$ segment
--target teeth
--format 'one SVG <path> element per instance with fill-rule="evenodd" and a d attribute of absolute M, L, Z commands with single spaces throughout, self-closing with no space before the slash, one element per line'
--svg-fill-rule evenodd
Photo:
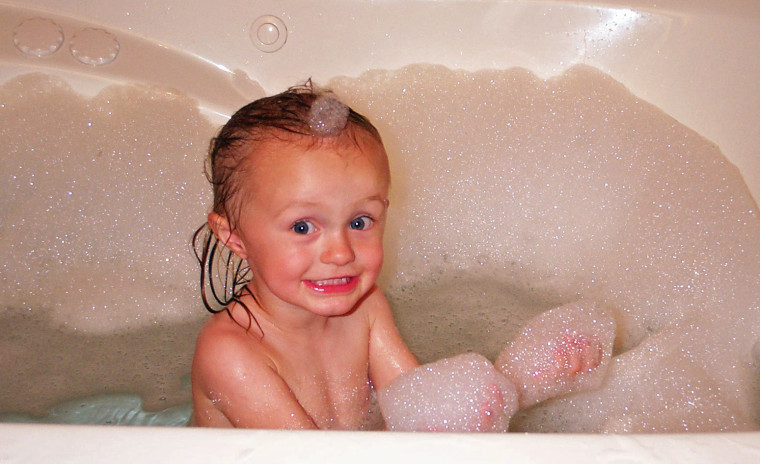
<path fill-rule="evenodd" d="M 332 279 L 316 281 L 313 281 L 314 284 L 318 286 L 339 285 L 343 285 L 348 283 L 349 282 L 351 278 L 349 277 L 343 277 L 345 278 Z"/>

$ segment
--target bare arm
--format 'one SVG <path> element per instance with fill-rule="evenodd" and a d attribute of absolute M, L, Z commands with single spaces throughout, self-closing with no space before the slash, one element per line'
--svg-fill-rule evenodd
<path fill-rule="evenodd" d="M 212 326 L 202 332 L 198 339 L 193 365 L 192 380 L 195 424 L 201 426 L 229 426 L 245 428 L 284 429 L 317 429 L 316 425 L 304 410 L 288 386 L 264 356 L 251 347 L 251 335 L 231 328 Z"/>
<path fill-rule="evenodd" d="M 364 304 L 368 304 L 368 312 L 370 319 L 369 364 L 369 377 L 377 391 L 382 389 L 402 373 L 419 366 L 419 363 L 402 339 L 395 325 L 390 308 L 385 297 L 379 289 L 374 288 Z"/>

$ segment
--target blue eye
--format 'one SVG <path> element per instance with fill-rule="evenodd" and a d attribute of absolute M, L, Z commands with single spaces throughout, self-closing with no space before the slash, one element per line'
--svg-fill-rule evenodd
<path fill-rule="evenodd" d="M 366 216 L 364 216 L 353 219 L 350 224 L 350 228 L 354 230 L 365 230 L 369 228 L 372 224 L 372 219 Z"/>
<path fill-rule="evenodd" d="M 307 221 L 297 221 L 292 227 L 292 229 L 295 233 L 304 235 L 309 234 L 314 232 L 315 228 L 313 224 Z"/>

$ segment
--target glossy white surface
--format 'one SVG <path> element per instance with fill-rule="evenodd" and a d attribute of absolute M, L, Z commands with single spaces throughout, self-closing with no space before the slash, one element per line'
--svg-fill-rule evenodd
<path fill-rule="evenodd" d="M 760 146 L 760 93 L 756 92 L 760 63 L 760 3 L 752 0 L 706 1 L 671 0 L 626 2 L 619 0 L 577 2 L 571 1 L 389 1 L 325 0 L 242 1 L 166 0 L 159 3 L 134 0 L 107 2 L 72 0 L 3 1 L 2 5 L 39 9 L 39 15 L 60 21 L 67 39 L 85 24 L 95 24 L 119 36 L 122 46 L 119 59 L 96 72 L 113 80 L 142 80 L 180 88 L 219 113 L 231 112 L 247 100 L 261 94 L 258 82 L 268 94 L 311 76 L 319 83 L 338 75 L 356 76 L 369 69 L 395 69 L 411 63 L 435 63 L 462 69 L 525 67 L 544 77 L 560 73 L 574 64 L 583 63 L 599 68 L 627 86 L 634 93 L 719 145 L 725 155 L 739 167 L 756 199 L 760 197 L 760 160 L 754 147 Z M 250 29 L 259 17 L 270 15 L 281 19 L 287 31 L 287 42 L 276 52 L 263 52 L 252 43 Z M 7 41 L 0 43 L 0 81 L 11 75 L 10 66 L 37 67 Z M 67 51 L 47 57 L 43 65 L 82 75 L 91 72 L 77 67 Z M 1 30 L 12 30 L 23 18 L 4 10 L 0 18 Z M 145 38 L 162 45 L 157 47 L 146 46 Z"/>
<path fill-rule="evenodd" d="M 466 462 L 518 462 L 522 463 L 595 462 L 603 464 L 624 463 L 746 463 L 756 461 L 760 448 L 758 434 L 634 435 L 421 434 L 386 432 L 304 432 L 126 427 L 0 425 L 0 462 L 111 462 L 115 463 L 162 462 L 204 463 L 209 462 L 327 462 L 336 463 L 415 462 L 457 463 Z"/>

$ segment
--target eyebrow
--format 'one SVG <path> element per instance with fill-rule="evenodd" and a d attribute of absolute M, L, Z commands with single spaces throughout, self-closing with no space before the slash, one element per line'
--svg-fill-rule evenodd
<path fill-rule="evenodd" d="M 306 200 L 302 201 L 298 201 L 294 203 L 290 204 L 278 211 L 276 213 L 275 217 L 279 217 L 289 210 L 297 208 L 307 208 L 320 206 L 320 203 Z M 361 200 L 356 203 L 358 204 L 368 202 L 372 202 L 376 201 L 385 204 L 388 198 L 381 195 L 372 195 Z"/>

